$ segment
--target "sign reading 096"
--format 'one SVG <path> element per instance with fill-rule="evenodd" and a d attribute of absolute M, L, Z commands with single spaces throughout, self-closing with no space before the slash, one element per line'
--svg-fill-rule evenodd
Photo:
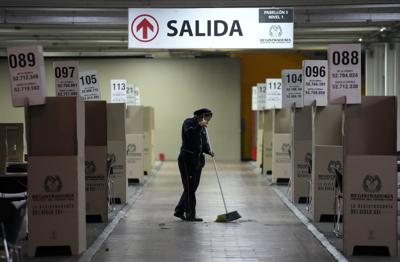
<path fill-rule="evenodd" d="M 326 75 L 326 70 L 325 66 L 306 66 L 305 71 L 306 78 L 307 77 L 325 77 Z"/>
<path fill-rule="evenodd" d="M 20 67 L 21 68 L 25 68 L 26 66 L 30 67 L 34 67 L 36 64 L 35 56 L 34 53 L 30 52 L 26 53 L 28 54 L 23 53 L 15 54 L 10 54 L 8 58 L 9 66 L 12 68 Z"/>

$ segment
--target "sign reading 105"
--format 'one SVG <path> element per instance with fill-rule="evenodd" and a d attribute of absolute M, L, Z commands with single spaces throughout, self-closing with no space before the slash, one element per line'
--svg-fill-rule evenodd
<path fill-rule="evenodd" d="M 97 83 L 97 79 L 95 74 L 91 74 L 93 75 L 89 75 L 81 76 L 80 78 L 82 85 L 88 85 L 95 84 Z"/>
<path fill-rule="evenodd" d="M 21 68 L 23 68 L 27 66 L 32 67 L 34 67 L 36 64 L 35 57 L 34 53 L 30 52 L 26 54 L 25 53 L 21 53 L 17 55 L 18 54 L 13 54 L 9 55 L 8 59 L 9 61 L 9 65 L 11 68 L 15 68 L 18 66 Z"/>

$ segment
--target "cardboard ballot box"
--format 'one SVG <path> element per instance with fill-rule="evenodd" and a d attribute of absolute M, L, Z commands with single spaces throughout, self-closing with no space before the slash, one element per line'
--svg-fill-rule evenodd
<path fill-rule="evenodd" d="M 285 108 L 283 109 L 275 109 L 273 116 L 273 129 L 272 162 L 272 183 L 283 182 L 288 182 L 291 176 L 292 171 L 291 158 L 291 135 L 290 112 L 290 108 Z"/>
<path fill-rule="evenodd" d="M 85 194 L 84 151 L 85 125 L 85 111 L 84 102 L 78 97 L 47 97 L 45 105 L 30 106 L 27 111 L 27 126 L 29 135 L 27 139 L 28 149 L 28 172 L 29 176 L 28 183 L 28 229 L 29 233 L 28 246 L 28 255 L 33 256 L 40 250 L 63 247 L 74 255 L 78 255 L 86 249 Z"/>
<path fill-rule="evenodd" d="M 330 222 L 334 220 L 335 216 L 335 183 L 336 171 L 343 172 L 343 140 L 342 129 L 343 109 L 343 105 L 330 105 L 325 107 L 313 107 L 312 130 L 312 192 L 311 201 L 312 219 L 316 222 Z"/>
<path fill-rule="evenodd" d="M 292 115 L 291 119 L 292 123 L 292 173 L 291 182 L 292 192 L 291 199 L 293 203 L 303 203 L 307 202 L 311 189 L 310 180 L 311 182 L 312 150 L 312 108 L 309 106 L 301 108 L 292 108 Z"/>
<path fill-rule="evenodd" d="M 127 165 L 127 174 L 128 180 L 142 182 L 144 178 L 144 164 L 143 151 L 145 127 L 144 115 L 144 111 L 145 111 L 143 106 L 127 106 L 126 113 L 126 125 L 127 145 L 126 143 L 127 164 L 129 160 L 129 165 Z M 131 152 L 134 146 L 135 151 Z M 130 136 L 132 135 L 139 135 L 137 136 Z M 134 159 L 132 154 L 135 155 Z M 152 125 L 146 125 L 149 127 Z"/>
<path fill-rule="evenodd" d="M 256 166 L 258 167 L 262 167 L 263 159 L 263 144 L 264 124 L 264 111 L 256 111 L 255 113 L 257 116 L 256 143 L 256 151 L 257 149 L 256 156 Z"/>
<path fill-rule="evenodd" d="M 106 101 L 85 101 L 85 108 L 86 120 L 85 129 L 86 133 L 85 138 L 85 167 L 86 189 L 86 216 L 88 221 L 104 222 L 108 222 L 108 204 L 107 200 L 108 188 L 107 152 L 107 105 Z"/>
<path fill-rule="evenodd" d="M 344 193 L 344 232 L 343 249 L 345 255 L 365 254 L 365 252 L 384 255 L 397 256 L 397 176 L 396 143 L 397 122 L 396 115 L 396 97 L 380 97 L 364 96 L 360 105 L 347 105 L 345 113 L 344 159 L 345 163 L 343 181 Z"/>
<path fill-rule="evenodd" d="M 126 203 L 127 199 L 127 185 L 128 187 L 126 172 L 126 127 L 125 123 L 126 119 L 125 103 L 107 103 L 107 148 L 108 154 L 112 159 L 113 173 L 109 178 L 113 188 L 112 192 L 113 192 L 116 203 Z"/>
<path fill-rule="evenodd" d="M 264 174 L 271 174 L 272 170 L 272 157 L 273 135 L 273 114 L 274 114 L 273 110 L 265 110 L 263 116 L 264 114 L 264 118 L 263 143 L 263 152 L 262 173 Z"/>
<path fill-rule="evenodd" d="M 126 159 L 127 171 L 127 175 L 128 179 L 132 178 L 135 179 L 139 179 L 139 181 L 143 181 L 144 177 L 143 168 L 144 161 L 143 156 L 144 156 L 143 151 L 143 145 L 144 139 L 142 134 L 127 134 L 127 138 L 126 143 L 127 147 L 126 152 L 127 154 Z"/>
<path fill-rule="evenodd" d="M 7 152 L 7 157 L 6 161 L 9 162 L 23 162 L 24 158 L 23 159 L 24 149 L 24 137 L 23 139 L 24 131 L 23 129 L 24 127 L 22 123 L 0 123 L 0 132 L 1 132 L 5 135 Z"/>

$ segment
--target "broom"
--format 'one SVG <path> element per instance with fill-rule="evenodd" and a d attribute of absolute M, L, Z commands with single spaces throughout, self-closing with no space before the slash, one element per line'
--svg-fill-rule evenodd
<path fill-rule="evenodd" d="M 228 212 L 225 200 L 218 173 L 214 156 L 211 156 L 213 161 L 213 164 L 219 187 L 223 202 L 226 213 L 224 214 L 218 215 L 215 221 L 216 222 L 228 222 L 236 220 L 242 217 L 240 215 L 237 211 Z M 210 140 L 208 135 L 208 131 L 206 127 L 205 129 L 206 133 L 206 137 L 210 147 L 210 151 L 213 152 Z"/>

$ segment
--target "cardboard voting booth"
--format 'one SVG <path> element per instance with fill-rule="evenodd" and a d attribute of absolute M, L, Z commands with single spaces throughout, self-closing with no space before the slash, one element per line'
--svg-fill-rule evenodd
<path fill-rule="evenodd" d="M 143 182 L 144 176 L 144 156 L 143 152 L 144 136 L 144 106 L 127 106 L 126 113 L 126 132 L 127 138 L 126 151 L 127 171 L 127 175 L 128 181 L 137 182 Z M 139 136 L 132 136 L 137 135 Z"/>
<path fill-rule="evenodd" d="M 343 249 L 345 255 L 368 254 L 397 256 L 397 177 L 396 154 L 396 97 L 362 97 L 361 105 L 348 105 L 345 111 L 344 166 L 343 184 L 344 216 L 344 232 Z"/>
<path fill-rule="evenodd" d="M 144 168 L 144 174 L 148 174 L 152 168 L 153 168 L 155 163 L 154 142 L 154 125 L 155 127 L 154 120 L 154 108 L 152 107 L 146 106 L 143 108 L 144 132 L 143 158 L 144 164 L 143 162 Z"/>
<path fill-rule="evenodd" d="M 343 173 L 343 142 L 342 129 L 343 109 L 343 105 L 330 105 L 325 107 L 313 107 L 312 130 L 312 192 L 311 201 L 312 219 L 316 222 L 326 222 L 333 221 L 335 217 L 335 186 L 336 170 Z"/>
<path fill-rule="evenodd" d="M 292 108 L 292 118 L 291 116 L 292 124 L 292 168 L 293 172 L 291 177 L 292 199 L 291 199 L 293 203 L 304 203 L 308 202 L 309 195 L 311 188 L 310 183 L 311 179 L 312 143 L 312 109 L 309 105 L 303 108 Z"/>
<path fill-rule="evenodd" d="M 85 125 L 85 109 L 83 101 L 78 97 L 47 97 L 44 105 L 30 106 L 27 111 L 27 127 L 29 136 L 27 137 L 28 151 L 28 171 L 29 175 L 28 184 L 28 229 L 29 233 L 28 246 L 28 252 L 29 256 L 44 252 L 49 249 L 55 248 L 60 249 L 67 253 L 78 255 L 86 249 L 85 196 L 84 149 Z"/>
<path fill-rule="evenodd" d="M 114 197 L 116 203 L 126 203 L 127 197 L 127 185 L 128 187 L 126 172 L 126 134 L 125 119 L 126 121 L 125 112 L 125 103 L 107 103 L 107 147 L 108 155 L 112 160 L 112 169 L 113 171 L 109 178 L 112 185 Z"/>
<path fill-rule="evenodd" d="M 108 222 L 108 204 L 107 200 L 108 192 L 108 181 L 107 158 L 107 105 L 106 101 L 85 101 L 85 134 L 85 161 L 86 195 L 86 215 L 87 221 L 94 222 Z"/>
<path fill-rule="evenodd" d="M 271 174 L 272 172 L 272 156 L 273 134 L 273 118 L 274 110 L 266 110 L 268 111 L 264 111 L 264 119 L 263 123 L 264 127 L 263 134 L 263 153 L 262 172 L 264 174 Z"/>
<path fill-rule="evenodd" d="M 290 125 L 291 109 L 289 108 L 284 108 L 282 109 L 275 109 L 273 116 L 273 135 L 272 158 L 272 183 L 282 183 L 289 182 L 291 175 L 292 170 L 291 161 L 291 123 Z"/>
<path fill-rule="evenodd" d="M 264 124 L 264 111 L 257 111 L 256 114 L 257 118 L 256 135 L 256 151 L 257 149 L 256 156 L 256 166 L 258 167 L 262 167 L 263 161 L 263 144 Z"/>

